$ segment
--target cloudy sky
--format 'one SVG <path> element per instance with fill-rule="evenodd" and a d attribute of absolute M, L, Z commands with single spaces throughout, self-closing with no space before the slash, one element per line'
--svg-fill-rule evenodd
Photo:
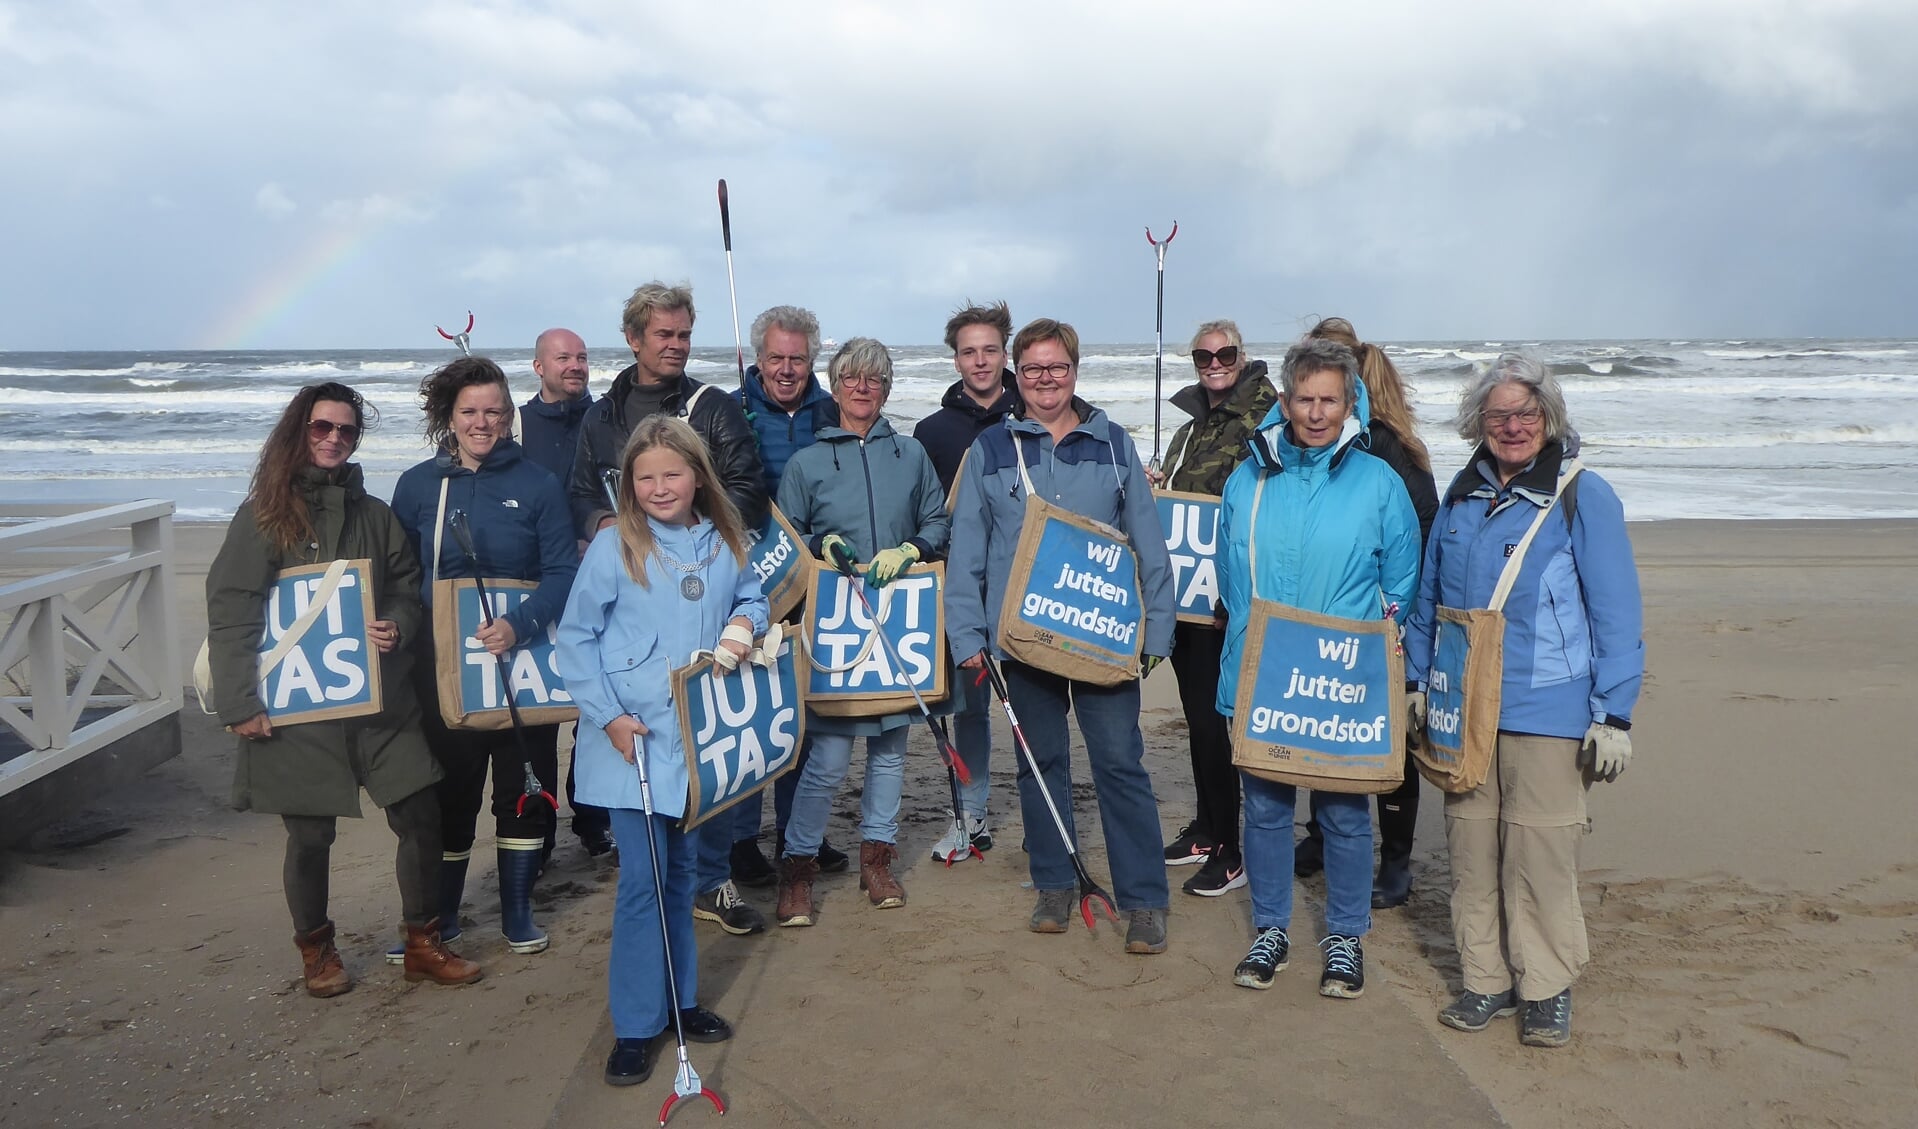
<path fill-rule="evenodd" d="M 1906 0 L 1727 0 L 1262 2 L 660 3 L 644 0 L 209 4 L 196 0 L 0 0 L 0 349 L 432 347 L 432 328 L 477 313 L 476 343 L 523 346 L 545 325 L 567 324 L 611 350 L 622 298 L 649 277 L 693 282 L 702 314 L 696 344 L 730 345 L 715 180 L 729 180 L 741 314 L 783 301 L 814 307 L 830 334 L 929 344 L 961 298 L 1009 298 L 1016 318 L 1059 316 L 1096 341 L 1151 340 L 1154 262 L 1143 232 L 1181 226 L 1167 259 L 1167 334 L 1180 340 L 1204 317 L 1235 316 L 1254 340 L 1287 338 L 1318 314 L 1345 314 L 1371 339 L 1906 335 L 1918 332 L 1918 5 Z"/>

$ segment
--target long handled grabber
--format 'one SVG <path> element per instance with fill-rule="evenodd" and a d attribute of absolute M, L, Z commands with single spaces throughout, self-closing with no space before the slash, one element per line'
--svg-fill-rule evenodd
<path fill-rule="evenodd" d="M 658 1125 L 663 1129 L 674 1106 L 683 1099 L 703 1096 L 711 1102 L 720 1116 L 726 1114 L 726 1106 L 718 1094 L 704 1085 L 689 1061 L 687 1042 L 681 1019 L 675 967 L 673 961 L 670 931 L 664 901 L 663 883 L 655 836 L 657 829 L 642 737 L 635 737 L 635 763 L 638 772 L 643 810 L 647 817 L 647 842 L 669 992 L 669 1005 L 677 1046 L 677 1068 L 673 1093 L 666 1098 L 659 1111 Z"/>
<path fill-rule="evenodd" d="M 435 329 L 442 337 L 451 342 L 466 356 L 470 356 L 470 334 L 475 322 L 473 313 L 469 309 L 468 316 L 468 323 L 465 329 L 457 334 L 450 334 L 436 324 Z"/>
<path fill-rule="evenodd" d="M 543 788 L 532 766 L 532 754 L 528 747 L 510 678 L 506 653 L 494 655 L 512 727 L 523 763 L 523 793 L 516 803 L 515 814 L 522 817 L 528 800 L 541 797 L 552 809 L 557 817 L 559 807 L 554 794 Z M 493 623 L 492 606 L 481 575 L 481 567 L 464 510 L 456 509 L 448 513 L 447 522 L 461 550 L 473 568 L 483 626 L 489 626 Z"/>
<path fill-rule="evenodd" d="M 620 472 L 612 467 L 601 470 L 600 479 L 603 492 L 612 510 L 617 514 L 619 510 L 618 489 Z"/>
<path fill-rule="evenodd" d="M 1157 292 L 1155 342 L 1154 443 L 1150 468 L 1156 475 L 1161 469 L 1161 427 L 1163 363 L 1163 316 L 1164 270 L 1166 250 L 1177 234 L 1178 224 L 1175 220 L 1170 233 L 1163 241 L 1154 239 L 1148 226 L 1145 230 L 1148 243 L 1155 248 L 1157 265 Z"/>
<path fill-rule="evenodd" d="M 1068 832 L 1063 819 L 1017 718 L 1001 675 L 988 652 L 982 651 L 980 655 L 984 677 L 988 678 L 1007 718 L 1018 746 L 1041 793 L 1077 875 L 1081 915 L 1089 931 L 1095 927 L 1094 904 L 1099 905 L 1114 924 L 1118 922 L 1115 905 L 1110 895 L 1092 879 L 1077 851 L 1072 835 Z"/>
<path fill-rule="evenodd" d="M 932 732 L 942 760 L 948 772 L 953 794 L 955 819 L 962 821 L 964 817 L 959 808 L 958 785 L 971 782 L 971 775 L 954 748 L 944 727 L 933 717 L 923 698 L 909 677 L 905 682 L 928 728 Z M 850 559 L 830 552 L 834 566 L 850 580 L 850 586 L 865 612 L 876 636 L 894 670 L 903 676 L 904 666 L 892 642 L 885 634 L 879 617 L 864 593 L 863 580 Z M 975 848 L 970 854 L 984 858 Z M 971 846 L 969 836 L 965 841 Z"/>
<path fill-rule="evenodd" d="M 729 195 L 725 179 L 719 178 L 717 189 L 728 279 L 732 318 L 736 345 L 736 361 L 742 393 L 746 385 L 746 371 L 743 358 L 743 343 L 740 332 L 736 290 L 734 279 L 730 225 Z"/>

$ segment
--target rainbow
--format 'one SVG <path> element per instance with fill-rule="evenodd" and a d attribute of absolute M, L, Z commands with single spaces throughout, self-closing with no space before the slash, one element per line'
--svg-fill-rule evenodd
<path fill-rule="evenodd" d="M 246 289 L 239 303 L 201 337 L 199 348 L 213 351 L 243 349 L 253 345 L 270 330 L 282 323 L 307 296 L 363 253 L 380 224 L 377 220 L 363 219 L 357 222 L 320 222 L 324 225 L 305 246 Z"/>

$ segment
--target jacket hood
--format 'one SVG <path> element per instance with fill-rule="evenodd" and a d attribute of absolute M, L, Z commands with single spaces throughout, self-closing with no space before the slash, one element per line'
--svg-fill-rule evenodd
<path fill-rule="evenodd" d="M 1247 363 L 1225 401 L 1219 406 L 1219 410 L 1243 412 L 1252 402 L 1258 379 L 1268 375 L 1268 366 L 1264 360 L 1252 360 Z M 1203 420 L 1213 411 L 1202 383 L 1197 381 L 1176 391 L 1169 402 L 1196 420 Z"/>
<path fill-rule="evenodd" d="M 455 452 L 444 450 L 437 452 L 433 460 L 436 471 L 441 477 L 451 477 L 459 473 L 484 473 L 500 471 L 519 463 L 524 455 L 523 449 L 515 440 L 500 440 L 475 472 L 467 472 L 459 462 Z"/>
<path fill-rule="evenodd" d="M 1251 450 L 1251 457 L 1263 469 L 1283 469 L 1288 456 L 1295 461 L 1306 452 L 1292 440 L 1284 414 L 1285 401 L 1281 392 L 1281 398 L 1267 413 L 1248 445 Z M 1340 464 L 1353 445 L 1368 434 L 1370 421 L 1367 389 L 1362 380 L 1357 382 L 1357 394 L 1354 409 L 1345 422 L 1340 435 L 1332 444 L 1331 465 L 1335 467 Z"/>
<path fill-rule="evenodd" d="M 1581 446 L 1580 436 L 1573 430 L 1561 439 L 1548 441 L 1530 465 L 1515 476 L 1509 485 L 1513 491 L 1525 495 L 1536 504 L 1546 505 L 1557 492 L 1559 472 L 1564 462 L 1578 457 Z M 1487 445 L 1482 441 L 1474 450 L 1466 465 L 1447 488 L 1445 500 L 1449 503 L 1487 489 L 1494 496 L 1500 491 L 1496 462 Z"/>
<path fill-rule="evenodd" d="M 315 495 L 322 489 L 328 487 L 338 487 L 344 490 L 349 501 L 365 497 L 364 474 L 360 465 L 354 462 L 348 462 L 335 469 L 327 470 L 309 464 L 297 473 L 302 491 L 310 496 Z"/>
<path fill-rule="evenodd" d="M 583 416 L 593 403 L 593 398 L 589 391 L 579 397 L 555 403 L 549 403 L 536 394 L 522 405 L 520 410 L 525 413 L 548 419 L 569 423 Z"/>
<path fill-rule="evenodd" d="M 941 407 L 959 411 L 980 422 L 988 422 L 994 417 L 1023 411 L 1023 403 L 1017 388 L 1016 376 L 1012 370 L 1007 369 L 1002 372 L 1001 394 L 990 407 L 982 407 L 967 393 L 964 379 L 955 380 L 948 388 L 941 401 Z"/>

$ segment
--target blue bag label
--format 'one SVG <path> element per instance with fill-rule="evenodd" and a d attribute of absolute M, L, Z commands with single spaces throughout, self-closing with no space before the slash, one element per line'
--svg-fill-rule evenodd
<path fill-rule="evenodd" d="M 483 622 L 477 586 L 463 579 L 454 586 L 458 639 L 459 700 L 462 714 L 505 709 L 501 664 L 475 637 Z M 546 707 L 570 707 L 574 704 L 557 669 L 555 621 L 530 640 L 518 640 L 506 656 L 504 683 L 511 688 L 514 702 L 522 711 Z M 487 579 L 486 588 L 495 619 L 514 610 L 531 597 L 537 585 L 530 582 Z"/>
<path fill-rule="evenodd" d="M 1155 499 L 1171 563 L 1177 616 L 1179 620 L 1212 626 L 1215 622 L 1214 610 L 1220 598 L 1218 571 L 1218 533 L 1222 500 L 1216 496 L 1176 491 L 1155 491 Z"/>
<path fill-rule="evenodd" d="M 375 616 L 367 561 L 351 561 L 317 619 L 259 684 L 259 697 L 272 723 L 285 725 L 374 714 L 382 708 L 378 656 L 368 637 L 368 629 Z M 265 607 L 266 621 L 259 651 L 264 657 L 309 607 L 323 582 L 326 564 L 284 570 L 269 591 Z"/>
<path fill-rule="evenodd" d="M 915 689 L 929 704 L 947 695 L 943 606 L 943 563 L 913 565 L 881 590 L 861 573 L 858 582 L 865 602 L 855 592 L 853 579 L 816 565 L 810 582 L 805 631 L 810 660 L 806 686 L 808 702 L 819 712 L 844 713 L 832 704 L 880 699 L 899 709 L 912 709 L 911 690 Z M 890 650 L 873 636 L 873 619 L 866 609 L 879 616 Z"/>
<path fill-rule="evenodd" d="M 798 691 L 798 661 L 796 649 L 788 643 L 770 668 L 743 661 L 734 673 L 721 672 L 708 658 L 674 673 L 675 697 L 681 712 L 682 740 L 687 753 L 690 787 L 684 825 L 689 830 L 718 812 L 752 796 L 794 766 L 804 727 L 803 703 Z"/>

